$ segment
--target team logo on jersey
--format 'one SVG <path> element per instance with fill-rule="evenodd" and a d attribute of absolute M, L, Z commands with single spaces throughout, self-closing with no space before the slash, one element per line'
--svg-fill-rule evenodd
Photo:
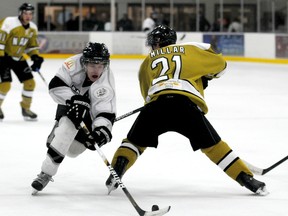
<path fill-rule="evenodd" d="M 75 69 L 75 61 L 73 59 L 69 59 L 63 63 L 65 64 L 65 65 L 67 69 L 71 71 L 71 70 Z"/>
<path fill-rule="evenodd" d="M 102 88 L 98 88 L 95 92 L 94 94 L 96 98 L 102 98 L 106 97 L 107 93 L 108 95 L 109 90 L 107 88 L 101 87 Z"/>

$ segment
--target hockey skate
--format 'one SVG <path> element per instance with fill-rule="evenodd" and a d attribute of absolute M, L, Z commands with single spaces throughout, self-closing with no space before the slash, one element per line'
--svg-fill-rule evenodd
<path fill-rule="evenodd" d="M 35 195 L 39 192 L 37 191 L 42 191 L 46 186 L 49 182 L 50 181 L 54 181 L 51 176 L 43 172 L 42 172 L 36 176 L 38 177 L 33 181 L 31 185 L 33 189 L 32 194 L 33 195 Z"/>
<path fill-rule="evenodd" d="M 120 178 L 120 180 L 123 176 L 127 165 L 129 161 L 124 157 L 119 156 L 117 159 L 117 161 L 114 167 L 114 169 L 117 174 Z M 106 181 L 106 186 L 108 189 L 108 195 L 113 191 L 117 189 L 118 188 L 118 184 L 117 182 L 111 174 L 110 174 L 109 178 Z"/>
<path fill-rule="evenodd" d="M 1 122 L 4 118 L 4 115 L 2 109 L 0 107 L 0 120 Z"/>
<path fill-rule="evenodd" d="M 238 176 L 236 180 L 238 182 L 243 186 L 244 186 L 248 189 L 256 194 L 261 196 L 265 196 L 269 194 L 269 193 L 266 188 L 266 186 L 264 182 L 261 182 L 255 179 L 251 176 L 243 172 L 241 172 Z"/>
<path fill-rule="evenodd" d="M 24 120 L 29 121 L 37 121 L 37 114 L 36 114 L 29 109 L 24 109 L 22 106 L 22 114 L 24 118 Z"/>

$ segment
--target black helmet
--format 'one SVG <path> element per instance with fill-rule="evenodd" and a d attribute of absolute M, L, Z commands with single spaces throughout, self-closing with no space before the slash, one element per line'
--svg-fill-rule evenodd
<path fill-rule="evenodd" d="M 86 46 L 83 50 L 83 55 L 81 59 L 82 63 L 84 64 L 89 62 L 98 64 L 99 63 L 109 64 L 110 54 L 108 50 L 108 49 L 104 43 L 96 43 L 88 42 Z"/>
<path fill-rule="evenodd" d="M 177 39 L 177 35 L 175 30 L 165 25 L 159 25 L 156 27 L 148 34 L 146 44 L 151 47 L 157 45 L 158 43 L 160 47 L 162 47 L 167 46 L 171 44 L 175 44 Z"/>
<path fill-rule="evenodd" d="M 19 8 L 19 14 L 20 16 L 23 12 L 24 11 L 30 11 L 34 12 L 34 6 L 32 4 L 28 3 L 23 3 Z"/>

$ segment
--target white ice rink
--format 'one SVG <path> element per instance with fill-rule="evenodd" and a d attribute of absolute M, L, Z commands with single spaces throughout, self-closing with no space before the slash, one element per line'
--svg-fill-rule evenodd
<path fill-rule="evenodd" d="M 40 171 L 41 164 L 46 154 L 46 138 L 53 126 L 56 105 L 48 94 L 47 88 L 39 76 L 35 74 L 37 85 L 32 108 L 39 116 L 38 122 L 24 122 L 20 111 L 21 87 L 16 78 L 2 108 L 5 115 L 4 121 L 0 123 L 0 173 L 0 216 L 130 216 L 138 214 L 120 188 L 108 197 L 104 183 L 110 172 L 96 152 L 86 151 L 76 159 L 65 158 L 57 174 L 44 190 L 36 196 L 31 196 L 31 182 Z M 151 210 L 152 204 L 158 204 L 160 208 L 171 205 L 171 209 L 167 216 L 288 216 L 288 161 L 263 176 L 255 176 L 266 183 L 270 194 L 265 197 L 258 197 L 231 179 L 219 168 L 210 161 L 201 151 L 193 152 L 186 138 L 174 133 L 168 133 L 161 136 L 158 149 L 148 149 L 125 175 L 123 181 L 138 204 L 145 210 Z M 211 81 L 206 92 L 206 100 L 210 109 L 207 116 L 220 135 L 240 157 L 261 168 L 266 168 L 288 154 L 287 128 L 288 122 L 288 65 L 228 62 L 228 72 L 219 79 Z M 118 116 L 142 106 L 142 100 L 138 86 L 137 73 L 141 60 L 124 60 L 112 59 L 111 66 L 116 78 Z M 115 123 L 112 142 L 102 148 L 109 161 L 127 133 L 136 116 L 134 115 Z M 48 81 L 52 78 L 63 61 L 46 59 L 43 65 L 42 73 Z"/>

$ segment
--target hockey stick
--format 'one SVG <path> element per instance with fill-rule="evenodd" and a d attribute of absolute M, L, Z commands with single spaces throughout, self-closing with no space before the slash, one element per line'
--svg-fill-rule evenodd
<path fill-rule="evenodd" d="M 260 168 L 255 166 L 244 160 L 243 161 L 246 165 L 254 174 L 259 175 L 264 175 L 288 159 L 288 156 L 285 157 L 269 167 L 265 169 Z M 140 111 L 145 107 L 143 106 L 141 107 L 136 109 L 120 116 L 115 119 L 115 122 L 127 117 L 136 113 Z"/>
<path fill-rule="evenodd" d="M 275 168 L 288 159 L 288 156 L 286 156 L 280 160 L 267 168 L 263 169 L 255 166 L 245 161 L 244 161 L 245 163 L 252 172 L 257 175 L 264 175 Z"/>
<path fill-rule="evenodd" d="M 120 116 L 115 119 L 115 122 L 127 117 L 136 113 L 140 111 L 145 107 L 143 106 L 127 113 Z"/>
<path fill-rule="evenodd" d="M 186 38 L 186 33 L 184 33 L 179 40 L 180 41 L 184 40 L 185 36 Z"/>
<path fill-rule="evenodd" d="M 99 144 L 95 143 L 95 147 L 98 153 L 108 168 L 110 172 L 110 173 L 123 191 L 133 206 L 140 216 L 160 216 L 165 214 L 170 211 L 171 206 L 166 207 L 161 209 L 159 209 L 157 205 L 153 205 L 152 210 L 153 211 L 145 211 L 139 207 L 139 206 L 134 199 L 116 172 L 109 162 L 107 158 L 104 154 L 101 149 L 98 145 Z M 90 136 L 90 132 L 84 122 L 82 121 L 80 124 L 81 127 L 88 136 Z M 133 111 L 129 113 L 132 113 L 133 115 Z M 124 119 L 127 115 L 124 118 L 123 116 Z"/>
<path fill-rule="evenodd" d="M 46 86 L 48 86 L 48 84 L 46 80 L 42 74 L 39 69 L 35 71 L 35 72 L 39 74 L 40 78 L 42 79 Z"/>
<path fill-rule="evenodd" d="M 40 71 L 36 72 L 38 73 L 45 84 L 47 87 L 48 85 L 48 84 L 44 77 Z"/>

